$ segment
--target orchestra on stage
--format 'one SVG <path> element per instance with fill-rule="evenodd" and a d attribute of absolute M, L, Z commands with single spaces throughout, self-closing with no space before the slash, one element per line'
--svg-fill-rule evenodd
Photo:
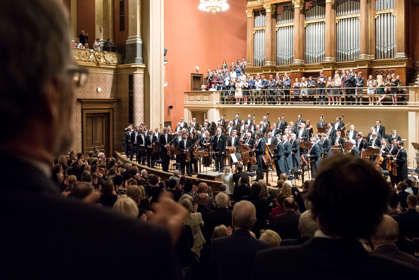
<path fill-rule="evenodd" d="M 145 125 L 134 126 L 130 125 L 125 130 L 125 154 L 131 160 L 135 160 L 140 164 L 154 168 L 158 163 L 164 171 L 178 170 L 183 174 L 192 175 L 212 169 L 217 172 L 223 172 L 225 165 L 232 166 L 241 161 L 248 172 L 254 172 L 258 179 L 268 178 L 270 172 L 274 172 L 278 177 L 284 173 L 292 178 L 305 180 L 304 176 L 307 172 L 311 178 L 315 178 L 319 164 L 324 159 L 334 154 L 350 154 L 371 161 L 384 176 L 389 177 L 393 186 L 407 177 L 407 154 L 402 140 L 394 128 L 389 135 L 379 119 L 372 125 L 368 134 L 364 135 L 362 131 L 357 131 L 354 124 L 345 124 L 343 115 L 337 116 L 334 122 L 326 122 L 322 114 L 314 128 L 310 121 L 304 120 L 302 114 L 298 114 L 296 121 L 287 121 L 284 116 L 278 117 L 277 121 L 271 123 L 268 112 L 259 123 L 254 115 L 250 114 L 243 120 L 237 112 L 233 120 L 227 120 L 222 116 L 217 123 L 206 120 L 201 125 L 193 117 L 189 124 L 182 119 L 177 124 L 176 128 L 166 127 L 161 131 L 148 129 Z"/>

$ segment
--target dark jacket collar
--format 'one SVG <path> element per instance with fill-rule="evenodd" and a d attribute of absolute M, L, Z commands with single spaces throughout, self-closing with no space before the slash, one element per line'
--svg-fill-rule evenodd
<path fill-rule="evenodd" d="M 2 189 L 12 190 L 31 191 L 52 194 L 59 194 L 59 189 L 57 185 L 50 179 L 38 168 L 30 164 L 29 162 L 7 154 L 0 154 L 0 169 L 2 173 L 2 182 L 0 185 L 1 190 Z"/>

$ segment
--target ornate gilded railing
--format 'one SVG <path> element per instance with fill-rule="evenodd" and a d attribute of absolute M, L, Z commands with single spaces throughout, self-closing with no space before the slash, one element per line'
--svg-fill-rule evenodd
<path fill-rule="evenodd" d="M 92 49 L 72 49 L 72 53 L 74 61 L 81 65 L 86 66 L 115 66 L 121 63 L 121 56 L 114 52 L 107 52 L 105 51 L 99 52 Z"/>

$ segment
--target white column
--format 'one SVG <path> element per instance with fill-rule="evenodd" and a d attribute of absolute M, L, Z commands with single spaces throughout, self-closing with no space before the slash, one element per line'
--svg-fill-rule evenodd
<path fill-rule="evenodd" d="M 192 120 L 192 113 L 190 109 L 186 108 L 184 108 L 184 121 L 188 123 L 189 122 Z M 172 124 L 173 128 L 177 125 L 173 124 L 173 126 Z"/>

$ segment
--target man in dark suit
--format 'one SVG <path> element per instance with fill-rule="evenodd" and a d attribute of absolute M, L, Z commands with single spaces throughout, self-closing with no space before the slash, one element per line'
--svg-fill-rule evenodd
<path fill-rule="evenodd" d="M 131 126 L 128 126 L 128 127 L 125 132 L 124 142 L 125 144 L 125 153 L 127 157 L 128 158 L 132 161 L 134 153 L 132 138 L 133 131 Z"/>
<path fill-rule="evenodd" d="M 1 279 L 128 279 L 138 276 L 138 268 L 143 279 L 178 279 L 172 242 L 180 235 L 186 211 L 168 198 L 163 198 L 150 216 L 152 223 L 143 223 L 138 220 L 122 216 L 113 211 L 84 203 L 75 199 L 64 198 L 59 192 L 59 188 L 51 178 L 51 167 L 54 159 L 70 150 L 73 135 L 72 124 L 74 89 L 85 85 L 86 79 L 76 79 L 88 73 L 72 63 L 68 19 L 68 14 L 60 1 L 31 0 L 2 0 L 0 4 L 0 20 L 2 28 L 0 34 L 3 57 L 3 73 L 0 77 L 2 86 L 0 120 L 3 131 L 0 136 L 0 167 L 2 171 L 0 206 L 2 217 L 2 226 L 0 246 L 3 257 L 0 265 Z M 86 200 L 95 201 L 100 197 L 94 191 Z M 135 270 L 122 268 L 134 266 Z M 17 124 L 21 129 L 14 129 Z"/>
<path fill-rule="evenodd" d="M 188 132 L 184 132 L 182 135 L 182 140 L 179 141 L 177 145 L 176 149 L 178 149 L 178 153 L 177 158 L 179 158 L 180 170 L 182 175 L 186 174 L 185 173 L 185 168 L 188 175 L 189 176 L 193 175 L 191 173 L 190 165 L 187 161 L 187 154 L 191 152 L 191 147 L 193 143 L 188 136 Z"/>
<path fill-rule="evenodd" d="M 280 235 L 282 239 L 300 239 L 300 234 L 298 229 L 299 219 L 299 214 L 297 214 L 295 210 L 296 206 L 294 199 L 290 197 L 284 199 L 282 205 L 285 212 L 275 217 L 272 222 L 272 229 Z"/>
<path fill-rule="evenodd" d="M 324 116 L 322 115 L 321 114 L 319 122 L 317 122 L 317 129 L 322 128 L 322 129 L 326 129 L 327 125 L 327 124 L 324 119 Z"/>
<path fill-rule="evenodd" d="M 257 163 L 259 174 L 261 174 L 262 178 L 258 178 L 261 179 L 263 179 L 263 171 L 265 170 L 265 165 L 262 157 L 265 153 L 265 149 L 266 145 L 265 141 L 262 136 L 260 132 L 259 131 L 256 135 L 255 152 Z"/>
<path fill-rule="evenodd" d="M 389 143 L 392 143 L 393 140 L 400 141 L 401 141 L 401 137 L 397 134 L 397 130 L 393 129 L 395 130 L 392 130 L 391 135 L 388 135 Z"/>
<path fill-rule="evenodd" d="M 373 132 L 371 136 L 371 138 L 368 144 L 368 147 L 376 148 L 380 148 L 381 146 L 381 142 L 379 138 L 377 137 L 377 133 L 375 132 Z"/>
<path fill-rule="evenodd" d="M 321 160 L 321 154 L 322 150 L 319 146 L 319 144 L 316 138 L 314 137 L 312 137 L 311 141 L 312 145 L 311 149 L 309 151 L 310 166 L 311 170 L 311 175 L 314 179 L 316 176 L 318 167 Z"/>
<path fill-rule="evenodd" d="M 357 133 L 359 133 L 355 130 L 355 126 L 354 125 L 350 125 L 349 131 L 348 129 L 346 132 L 346 136 L 348 139 L 352 139 L 355 140 L 356 138 Z"/>
<path fill-rule="evenodd" d="M 397 176 L 396 183 L 400 182 L 406 179 L 407 179 L 408 175 L 407 160 L 407 153 L 405 149 L 404 148 L 404 143 L 401 141 L 399 141 L 398 144 L 398 152 L 396 156 L 397 172 Z"/>
<path fill-rule="evenodd" d="M 212 145 L 214 153 L 215 161 L 215 165 L 216 171 L 222 171 L 224 168 L 224 158 L 226 147 L 226 142 L 224 137 L 221 132 L 221 128 L 218 128 L 212 142 Z"/>
<path fill-rule="evenodd" d="M 337 279 L 416 279 L 418 275 L 417 269 L 388 259 L 372 255 L 366 251 L 358 240 L 363 239 L 369 239 L 374 233 L 384 214 L 387 210 L 389 191 L 387 183 L 380 173 L 368 162 L 349 156 L 334 156 L 324 161 L 319 169 L 319 173 L 310 189 L 309 199 L 312 204 L 312 214 L 319 224 L 320 230 L 316 231 L 314 238 L 302 245 L 296 246 L 275 248 L 258 253 L 253 269 L 253 279 L 268 279 L 280 271 L 282 279 L 322 279 L 326 280 Z"/>
<path fill-rule="evenodd" d="M 239 119 L 239 115 L 240 114 L 236 113 L 235 118 L 233 121 L 233 126 L 237 129 L 241 128 L 239 127 L 241 123 L 241 120 Z"/>
<path fill-rule="evenodd" d="M 252 264 L 253 266 L 254 259 L 258 251 L 268 248 L 268 245 L 253 238 L 250 233 L 250 230 L 256 222 L 256 210 L 254 206 L 251 202 L 243 200 L 235 204 L 232 213 L 232 222 L 234 230 L 233 234 L 229 237 L 212 241 L 212 246 L 211 250 L 212 254 L 211 261 L 216 272 L 216 279 L 222 280 L 233 279 L 237 279 L 246 280 L 251 278 Z"/>
<path fill-rule="evenodd" d="M 375 123 L 374 129 L 377 134 L 378 139 L 379 138 L 381 138 L 385 137 L 385 127 L 382 125 L 381 120 L 376 120 L 376 125 Z"/>
<path fill-rule="evenodd" d="M 361 152 L 365 150 L 368 146 L 368 144 L 364 138 L 363 139 L 363 134 L 362 132 L 358 132 L 357 136 L 356 137 L 356 145 L 359 151 Z"/>
<path fill-rule="evenodd" d="M 143 164 L 144 165 L 146 161 L 146 139 L 145 135 L 142 130 L 141 128 L 137 133 L 136 139 L 136 144 L 137 148 L 136 149 L 137 153 L 136 157 L 139 164 Z"/>
<path fill-rule="evenodd" d="M 163 132 L 160 136 L 159 142 L 160 148 L 160 156 L 162 163 L 162 167 L 163 171 L 168 171 L 169 167 L 170 159 L 168 152 L 170 148 L 169 144 L 171 141 L 172 140 L 170 135 L 168 134 L 166 126 L 164 129 L 163 127 Z"/>

